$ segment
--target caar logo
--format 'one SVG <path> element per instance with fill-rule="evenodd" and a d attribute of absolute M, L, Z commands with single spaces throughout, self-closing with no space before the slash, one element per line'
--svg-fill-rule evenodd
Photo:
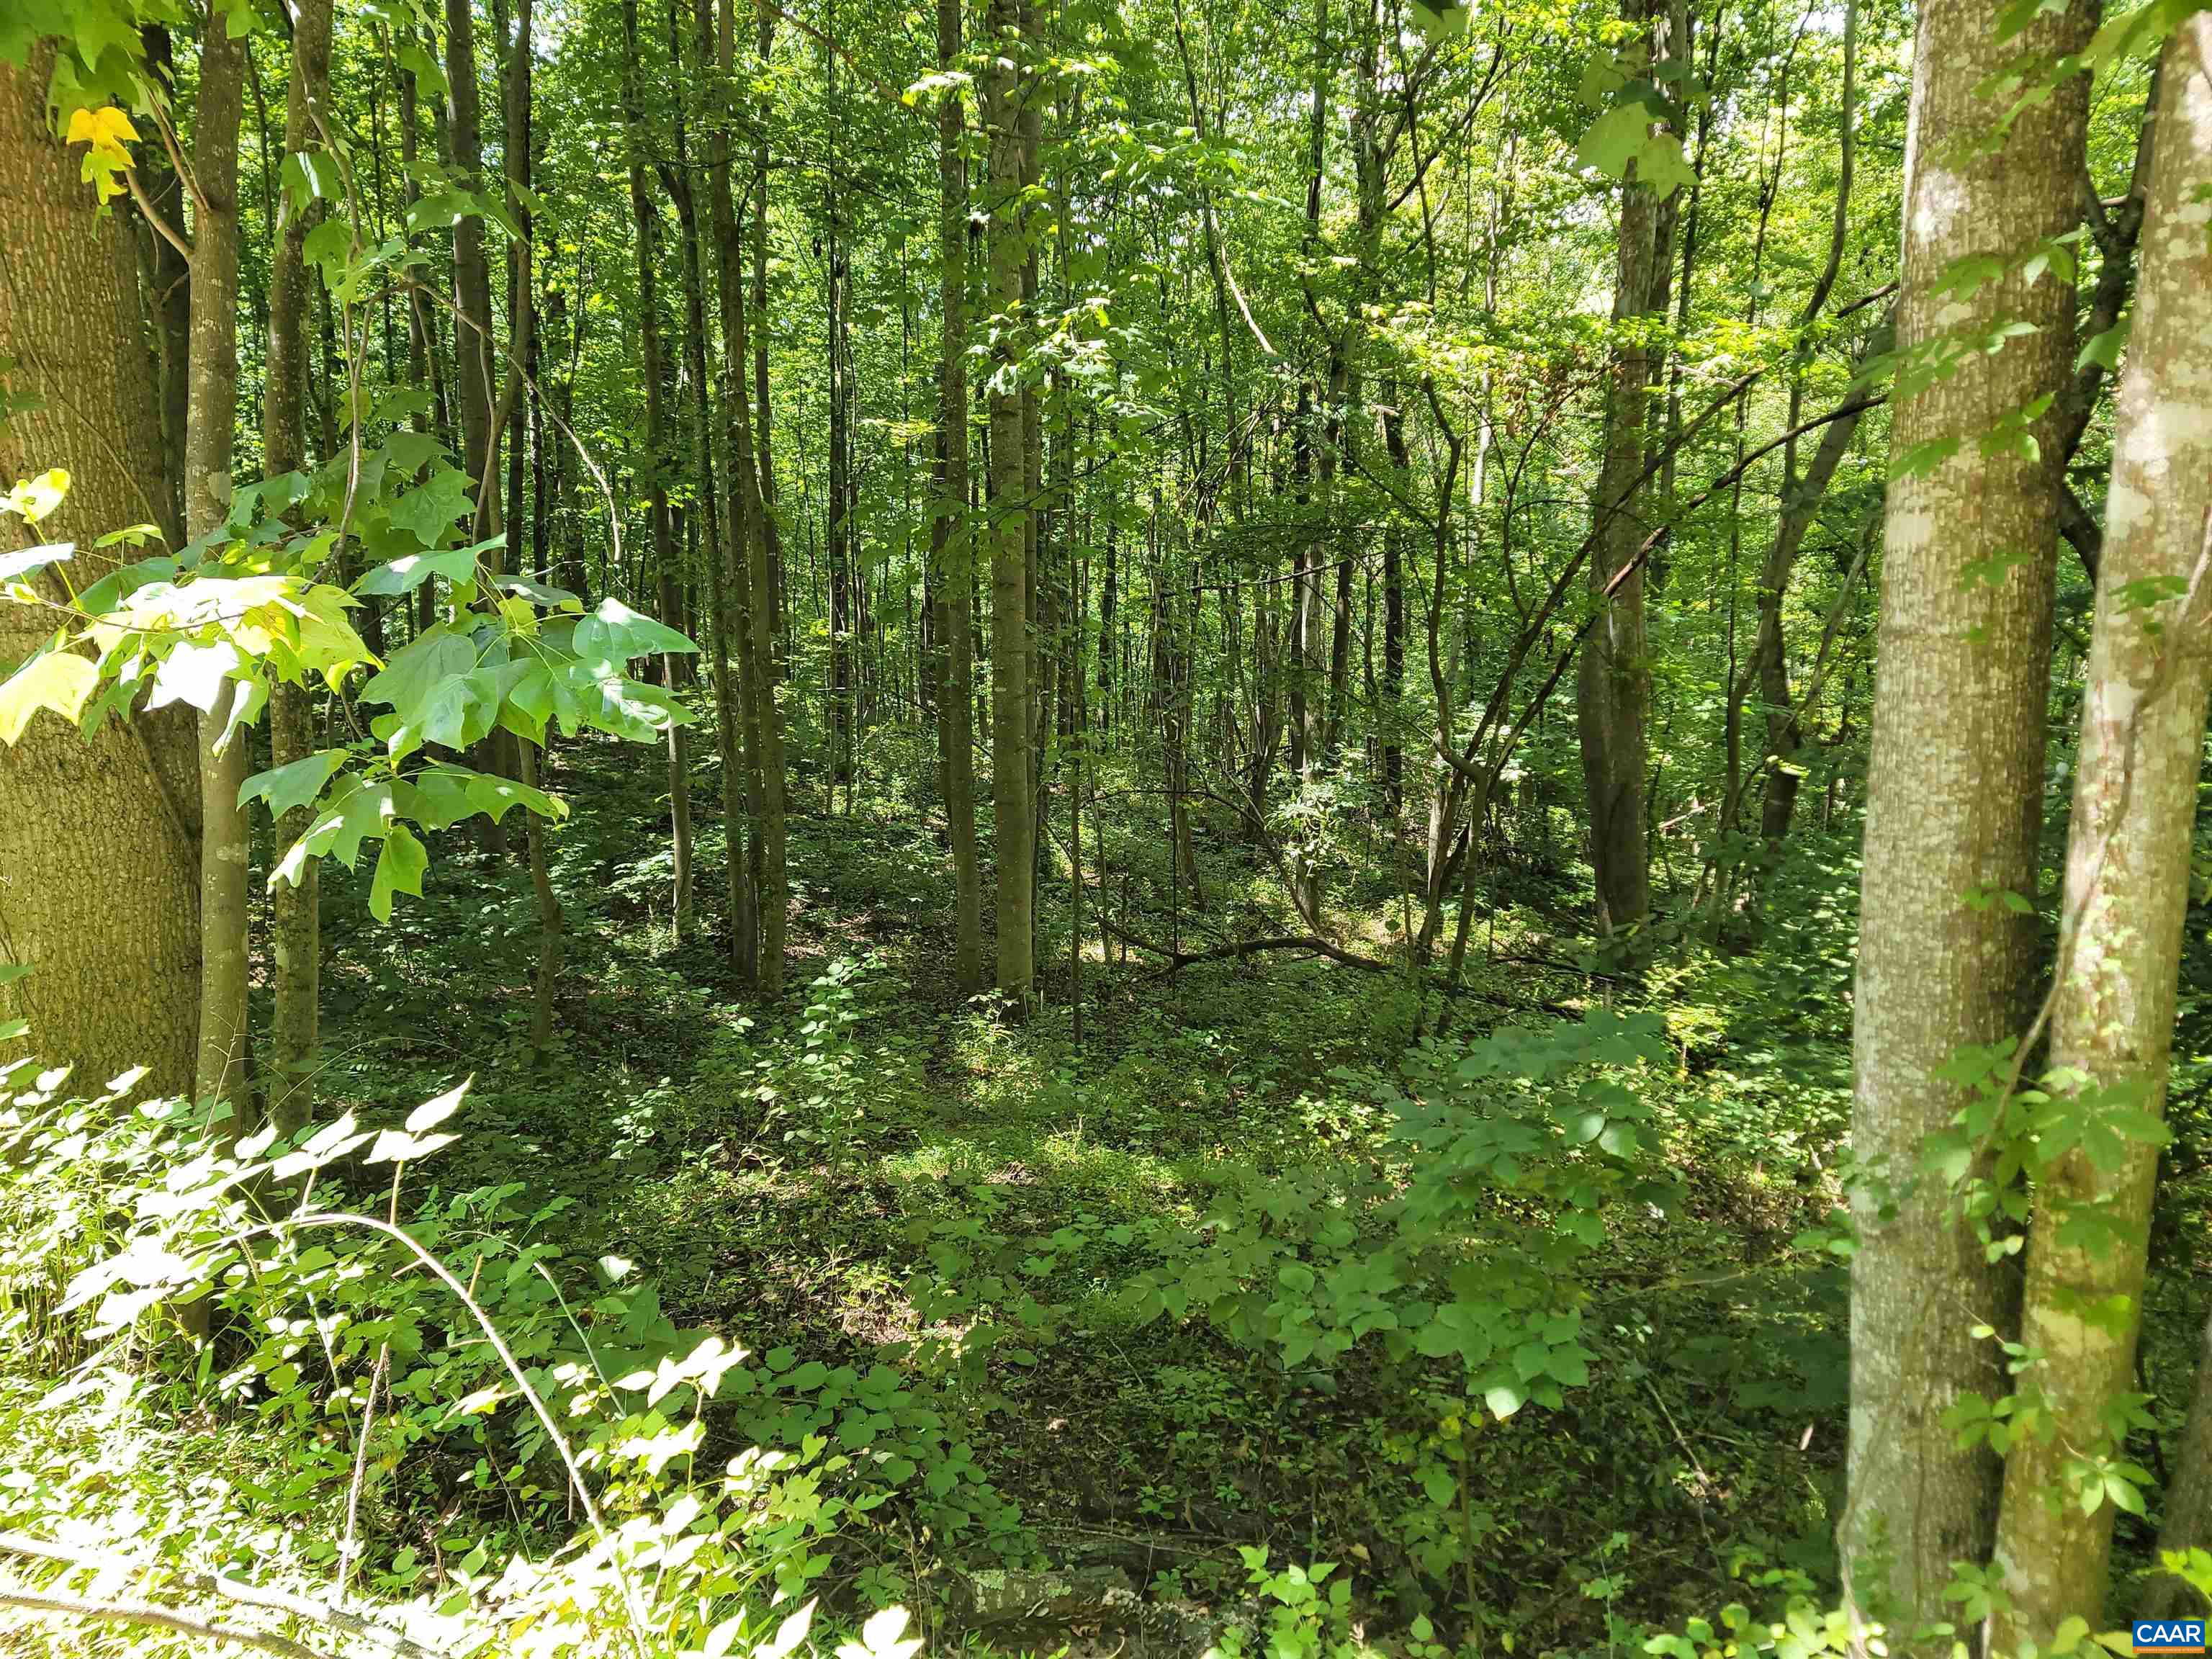
<path fill-rule="evenodd" d="M 2201 1655 L 2206 1652 L 2205 1622 L 2201 1620 L 2141 1620 L 2134 1621 L 2132 1633 L 2134 1651 L 2138 1655 Z"/>

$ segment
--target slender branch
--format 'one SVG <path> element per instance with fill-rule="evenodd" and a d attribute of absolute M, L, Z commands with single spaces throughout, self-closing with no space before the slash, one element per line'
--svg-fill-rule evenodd
<path fill-rule="evenodd" d="M 439 1659 L 438 1653 L 400 1632 L 349 1610 L 280 1589 L 250 1584 L 221 1574 L 187 1573 L 179 1575 L 179 1582 L 195 1590 L 380 1642 L 407 1659 Z M 77 1552 L 18 1534 L 0 1534 L 0 1553 L 95 1572 L 154 1572 L 161 1570 L 157 1564 L 134 1561 L 100 1552 Z"/>
<path fill-rule="evenodd" d="M 212 1623 L 174 1608 L 148 1603 L 92 1601 L 78 1597 L 28 1591 L 14 1586 L 0 1585 L 0 1607 L 21 1607 L 48 1617 L 79 1619 L 158 1627 L 204 1638 L 228 1642 L 296 1659 L 326 1659 L 316 1650 L 281 1636 Z"/>
<path fill-rule="evenodd" d="M 1676 513 L 1678 518 L 1697 509 L 1738 480 L 1752 465 L 1806 433 L 1888 402 L 1887 394 L 1879 394 L 1849 402 L 1820 416 L 1797 423 L 1771 441 L 1749 453 Z M 1646 562 L 1652 552 L 1670 536 L 1672 525 L 1662 525 L 1652 531 L 1603 589 L 1603 597 L 1611 599 L 1620 586 Z"/>
<path fill-rule="evenodd" d="M 133 202 L 146 222 L 172 246 L 189 264 L 193 258 L 192 247 L 178 230 L 172 226 L 147 194 L 135 168 L 125 170 L 125 177 Z"/>

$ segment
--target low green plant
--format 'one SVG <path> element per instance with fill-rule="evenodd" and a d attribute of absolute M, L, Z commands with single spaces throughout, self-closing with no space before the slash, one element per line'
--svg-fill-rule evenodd
<path fill-rule="evenodd" d="M 447 1651 L 474 1651 L 495 1633 L 503 1654 L 554 1659 L 614 1651 L 789 1654 L 804 1643 L 837 1533 L 883 1498 L 856 1495 L 854 1419 L 785 1425 L 794 1444 L 705 1455 L 716 1401 L 776 1394 L 803 1370 L 781 1353 L 763 1370 L 719 1337 L 678 1328 L 628 1261 L 578 1261 L 554 1243 L 567 1203 L 527 1206 L 519 1185 L 409 1195 L 411 1170 L 456 1139 L 466 1085 L 378 1129 L 347 1116 L 281 1139 L 270 1129 L 237 1138 L 186 1102 L 135 1097 L 133 1074 L 88 1100 L 61 1097 L 66 1078 L 20 1062 L 0 1072 L 0 1126 L 17 1177 L 5 1187 L 0 1331 L 19 1357 L 0 1380 L 1 1552 L 43 1564 L 29 1606 L 111 1593 L 119 1570 L 157 1607 L 210 1592 L 314 1623 L 327 1585 L 374 1596 L 369 1625 Z M 847 1650 L 904 1659 L 917 1645 L 878 1620 Z M 860 1386 L 873 1401 L 897 1395 L 877 1378 Z"/>

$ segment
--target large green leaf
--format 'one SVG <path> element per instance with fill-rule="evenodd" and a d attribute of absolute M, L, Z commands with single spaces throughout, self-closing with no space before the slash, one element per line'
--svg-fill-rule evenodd
<path fill-rule="evenodd" d="M 472 580 L 475 572 L 475 556 L 471 550 L 453 550 L 442 552 L 404 555 L 368 572 L 354 584 L 353 592 L 362 596 L 391 596 L 410 592 L 434 575 L 455 583 Z"/>
<path fill-rule="evenodd" d="M 683 634 L 631 609 L 612 596 L 607 596 L 593 611 L 576 623 L 571 645 L 577 657 L 593 667 L 617 669 L 631 658 L 657 654 L 696 653 L 697 647 Z"/>
<path fill-rule="evenodd" d="M 237 803 L 242 806 L 254 799 L 266 799 L 271 816 L 281 819 L 289 812 L 307 805 L 316 799 L 332 774 L 345 762 L 346 752 L 339 748 L 318 752 L 301 760 L 252 775 L 240 787 Z"/>
<path fill-rule="evenodd" d="M 392 912 L 394 896 L 402 891 L 422 896 L 422 882 L 428 866 L 428 854 L 421 842 L 404 823 L 393 823 L 388 832 L 377 864 L 369 901 L 370 912 L 380 921 L 389 921 Z"/>

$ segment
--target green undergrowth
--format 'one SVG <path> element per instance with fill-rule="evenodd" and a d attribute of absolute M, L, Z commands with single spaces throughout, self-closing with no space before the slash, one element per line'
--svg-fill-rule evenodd
<path fill-rule="evenodd" d="M 665 848 L 639 854 L 657 780 L 580 748 L 563 758 L 575 816 L 554 841 L 563 902 L 584 915 L 563 978 L 562 1053 L 532 1074 L 520 1053 L 480 1076 L 461 1159 L 575 1199 L 570 1236 L 644 1266 L 673 1316 L 767 1357 L 824 1368 L 831 1434 L 895 1376 L 948 1425 L 915 1444 L 896 1424 L 854 1420 L 850 1433 L 893 1446 L 893 1500 L 872 1513 L 847 1571 L 873 1595 L 957 1601 L 964 1574 L 1103 1564 L 1152 1601 L 1232 1607 L 1247 1595 L 1245 1548 L 1341 1565 L 1365 1628 L 1404 1632 L 1418 1615 L 1457 1640 L 1595 1649 L 1635 1622 L 1664 1623 L 1759 1563 L 1826 1571 L 1844 1397 L 1841 1263 L 1790 1242 L 1826 1212 L 1844 1104 L 1840 1019 L 1808 1030 L 1786 1064 L 1741 1036 L 1792 991 L 1714 954 L 1639 993 L 1583 959 L 1540 870 L 1517 908 L 1510 871 L 1476 924 L 1457 1035 L 1425 1063 L 1449 1071 L 1486 1032 L 1547 1033 L 1648 1010 L 1632 1061 L 1639 1140 L 1620 1191 L 1588 1195 L 1591 1238 L 1534 1308 L 1502 1313 L 1515 1336 L 1554 1321 L 1565 1377 L 1472 1378 L 1462 1352 L 1380 1352 L 1387 1333 L 1339 1305 L 1284 1320 L 1306 1272 L 1322 1285 L 1390 1240 L 1425 1150 L 1395 1140 L 1419 1009 L 1403 979 L 1289 956 L 1206 963 L 1166 976 L 1144 952 L 1091 947 L 1081 1042 L 1066 1012 L 1066 933 L 1046 933 L 1049 1007 L 1018 1027 L 951 987 L 943 853 L 919 811 L 865 798 L 854 816 L 793 816 L 795 985 L 779 1009 L 743 1000 L 717 954 L 719 836 L 701 837 L 702 936 L 678 945 L 669 927 Z M 410 991 L 344 1010 L 331 1036 L 346 1091 L 388 1098 L 447 1080 L 456 1051 L 514 1042 L 526 1018 L 520 990 L 456 1006 L 432 941 L 474 936 L 526 983 L 527 891 L 482 867 L 434 890 L 394 929 L 344 928 L 343 953 L 399 952 L 415 971 L 364 975 Z M 1422 1261 L 1380 1295 L 1405 1328 L 1451 1301 L 1453 1275 L 1480 1308 L 1485 1264 L 1567 1195 L 1474 1168 Z M 1146 937 L 1231 930 L 1269 896 L 1268 876 L 1231 852 L 1204 859 L 1207 911 L 1143 916 Z M 953 1516 L 929 1504 L 949 1466 L 988 1497 Z M 733 1407 L 710 1431 L 734 1445 L 760 1425 Z M 1106 902 L 1124 902 L 1111 835 Z M 1303 1352 L 1297 1328 L 1338 1322 Z M 1479 1116 L 1489 1084 L 1461 1099 Z"/>
<path fill-rule="evenodd" d="M 451 1143 L 410 1168 L 396 1201 L 356 1151 L 330 1158 L 329 1189 L 501 1264 L 498 1301 L 554 1364 L 602 1374 L 711 1352 L 680 1446 L 617 1426 L 639 1402 L 617 1389 L 592 1407 L 647 1515 L 671 1471 L 785 1459 L 764 1551 L 835 1619 L 904 1604 L 937 1644 L 1044 1651 L 1094 1639 L 1170 1651 L 1616 1653 L 1720 1607 L 1830 1590 L 1847 1385 L 1845 1261 L 1831 1242 L 1848 1106 L 1849 866 L 1782 872 L 1767 948 L 1755 957 L 1688 941 L 1637 969 L 1592 955 L 1559 902 L 1571 873 L 1505 863 L 1489 886 L 1447 1036 L 1404 978 L 1285 953 L 1202 963 L 1170 975 L 1143 951 L 1090 947 L 1080 1038 L 1068 1008 L 1064 865 L 1045 939 L 1047 1008 L 1021 1024 L 951 986 L 943 851 L 912 803 L 864 796 L 854 814 L 793 816 L 793 982 L 774 1007 L 742 996 L 715 937 L 724 848 L 702 793 L 698 932 L 675 939 L 656 773 L 580 744 L 553 775 L 575 811 L 550 843 L 569 930 L 555 1049 L 534 1063 L 526 1046 L 534 913 L 524 873 L 492 855 L 457 854 L 389 927 L 373 926 L 353 885 L 327 881 L 324 1121 L 352 1111 L 366 1134 L 473 1075 Z M 419 1432 L 367 1481 L 358 1572 L 393 1595 L 463 1582 L 515 1549 L 545 1559 L 579 1524 L 558 1467 L 507 1397 L 455 1417 L 453 1401 L 497 1385 L 466 1342 L 411 1382 Z M 145 1468 L 191 1467 L 227 1484 L 219 1512 L 283 1535 L 362 1485 L 326 1365 L 217 1342 L 201 1376 L 155 1366 L 166 1398 L 208 1405 L 136 1420 Z M 1206 913 L 1160 911 L 1158 890 L 1109 866 L 1106 900 L 1146 938 L 1232 935 L 1272 895 L 1269 872 L 1202 838 Z M 288 1433 L 320 1449 L 272 1481 L 269 1462 Z M 1390 939 L 1388 905 L 1370 898 L 1369 938 Z M 19 1431 L 37 1391 L 11 1382 Z"/>

